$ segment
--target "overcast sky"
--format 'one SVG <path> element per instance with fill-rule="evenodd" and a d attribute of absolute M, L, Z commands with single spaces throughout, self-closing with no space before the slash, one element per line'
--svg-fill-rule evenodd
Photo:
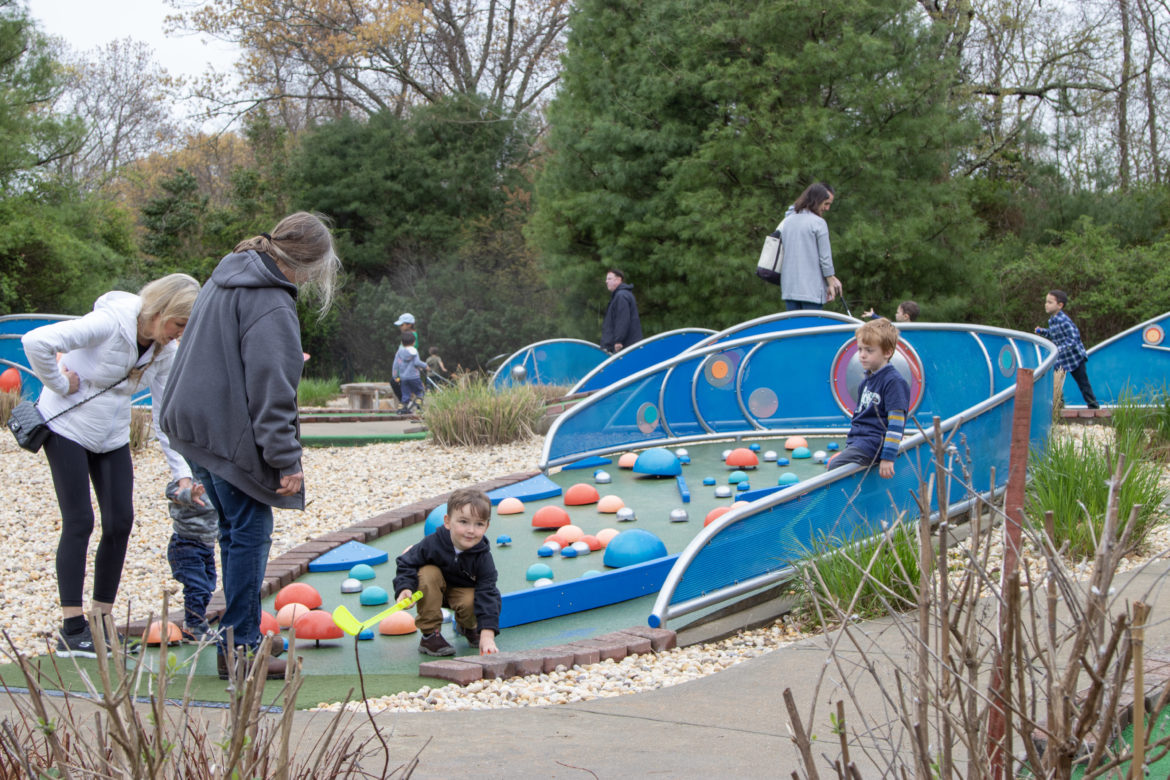
<path fill-rule="evenodd" d="M 145 42 L 153 48 L 160 64 L 173 74 L 196 75 L 206 70 L 209 64 L 219 71 L 229 71 L 234 60 L 233 48 L 221 42 L 202 40 L 200 36 L 190 35 L 170 37 L 164 35 L 164 17 L 175 12 L 162 0 L 29 0 L 30 14 L 38 20 L 43 31 L 62 38 L 77 51 L 84 51 L 100 47 L 111 41 L 128 37 Z"/>

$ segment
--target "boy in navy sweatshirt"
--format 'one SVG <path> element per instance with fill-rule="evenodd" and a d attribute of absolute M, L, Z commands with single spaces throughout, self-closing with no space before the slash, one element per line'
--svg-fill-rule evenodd
<path fill-rule="evenodd" d="M 408 549 L 396 559 L 397 571 L 393 586 L 399 600 L 409 597 L 417 588 L 424 595 L 417 605 L 417 626 L 422 633 L 418 652 L 434 656 L 455 655 L 455 649 L 442 635 L 442 606 L 449 606 L 454 612 L 456 627 L 472 647 L 478 647 L 481 655 L 498 652 L 494 637 L 498 634 L 501 597 L 497 585 L 497 573 L 488 542 L 484 537 L 490 521 L 491 501 L 483 491 L 472 489 L 459 489 L 449 496 L 443 525 Z"/>
<path fill-rule="evenodd" d="M 895 472 L 894 463 L 901 442 L 910 401 L 910 386 L 890 362 L 894 354 L 899 332 L 889 320 L 881 318 L 866 323 L 857 330 L 858 358 L 866 375 L 859 388 L 857 405 L 846 441 L 846 448 L 832 458 L 827 465 L 829 469 L 839 468 L 850 463 L 859 463 L 868 467 L 880 459 L 879 473 L 882 478 L 892 478 Z"/>

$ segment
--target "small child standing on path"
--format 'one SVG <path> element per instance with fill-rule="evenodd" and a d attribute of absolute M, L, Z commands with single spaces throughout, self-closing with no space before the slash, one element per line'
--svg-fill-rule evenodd
<path fill-rule="evenodd" d="M 450 494 L 442 526 L 408 549 L 396 559 L 397 573 L 393 584 L 399 600 L 409 597 L 417 588 L 424 594 L 417 606 L 417 625 L 422 634 L 418 652 L 433 656 L 455 655 L 455 649 L 442 635 L 442 606 L 449 606 L 454 612 L 456 627 L 473 647 L 478 647 L 481 655 L 497 653 L 495 637 L 498 633 L 501 598 L 497 585 L 497 572 L 488 542 L 484 538 L 490 522 L 491 502 L 484 492 L 474 489 L 459 489 Z"/>
<path fill-rule="evenodd" d="M 185 638 L 196 641 L 214 640 L 218 634 L 208 625 L 205 612 L 216 583 L 216 569 L 215 558 L 219 519 L 218 512 L 205 495 L 204 489 L 197 476 L 192 488 L 180 489 L 178 481 L 169 482 L 165 491 L 173 524 L 173 532 L 168 545 L 167 556 L 173 577 L 183 586 L 184 604 L 184 622 L 183 633 Z"/>
<path fill-rule="evenodd" d="M 846 440 L 846 447 L 828 462 L 828 469 L 840 468 L 850 463 L 859 463 L 867 467 L 880 458 L 879 474 L 887 479 L 895 475 L 894 463 L 903 435 L 910 399 L 910 386 L 890 362 L 896 349 L 898 331 L 890 321 L 883 318 L 864 323 L 857 331 L 858 359 L 866 374 L 858 390 L 859 397 Z"/>
<path fill-rule="evenodd" d="M 1045 310 L 1050 316 L 1047 328 L 1036 327 L 1035 333 L 1051 340 L 1058 348 L 1056 363 L 1058 368 L 1073 377 L 1089 409 L 1099 408 L 1088 377 L 1086 367 L 1088 357 L 1077 327 L 1064 311 L 1068 301 L 1068 293 L 1055 288 L 1047 294 L 1045 301 Z M 1057 386 L 1064 384 L 1062 376 Z"/>
<path fill-rule="evenodd" d="M 415 337 L 412 332 L 403 332 L 401 336 L 401 345 L 396 354 L 392 367 L 392 378 L 401 384 L 401 406 L 398 413 L 403 414 L 410 412 L 416 398 L 421 401 L 425 390 L 421 376 L 421 372 L 426 370 L 426 364 L 419 358 L 418 353 L 413 345 Z"/>

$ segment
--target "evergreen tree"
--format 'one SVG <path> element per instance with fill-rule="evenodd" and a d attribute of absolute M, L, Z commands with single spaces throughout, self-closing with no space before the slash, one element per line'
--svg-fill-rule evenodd
<path fill-rule="evenodd" d="M 751 276 L 760 245 L 804 187 L 818 179 L 834 186 L 838 197 L 828 218 L 837 271 L 852 306 L 886 305 L 897 295 L 929 296 L 952 288 L 963 273 L 961 259 L 977 237 L 963 181 L 951 177 L 954 160 L 973 128 L 949 100 L 954 64 L 939 58 L 931 24 L 910 0 L 824 0 L 814 3 L 683 0 L 581 0 L 574 11 L 560 93 L 550 108 L 550 158 L 538 186 L 537 214 L 531 231 L 570 307 L 602 312 L 606 295 L 602 282 L 606 266 L 620 266 L 634 283 L 647 333 L 685 325 L 719 327 L 780 308 L 779 293 Z M 585 328 L 595 338 L 598 322 Z"/>

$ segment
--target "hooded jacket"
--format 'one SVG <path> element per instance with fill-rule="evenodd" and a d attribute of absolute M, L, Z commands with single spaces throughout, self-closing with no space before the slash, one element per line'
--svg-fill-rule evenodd
<path fill-rule="evenodd" d="M 497 584 L 498 575 L 487 538 L 482 539 L 470 549 L 457 554 L 448 528 L 441 526 L 404 552 L 396 560 L 397 571 L 393 582 L 394 594 L 406 589 L 416 590 L 419 584 L 418 571 L 424 565 L 435 565 L 440 569 L 448 587 L 474 588 L 473 606 L 479 630 L 491 630 L 498 635 L 501 597 Z"/>
<path fill-rule="evenodd" d="M 607 351 L 612 351 L 616 344 L 621 344 L 624 350 L 642 339 L 642 333 L 637 305 L 632 291 L 634 285 L 622 282 L 612 293 L 603 324 L 600 346 Z"/>
<path fill-rule="evenodd" d="M 297 290 L 269 257 L 250 250 L 224 257 L 197 298 L 173 367 L 173 377 L 163 398 L 161 425 L 176 450 L 258 501 L 276 507 L 304 509 L 304 493 L 283 497 L 276 493 L 282 476 L 301 472 L 297 387 L 304 363 L 296 307 Z"/>
<path fill-rule="evenodd" d="M 148 386 L 153 397 L 152 411 L 156 433 L 174 479 L 190 477 L 192 473 L 183 458 L 171 448 L 166 435 L 158 429 L 160 399 L 164 396 L 176 351 L 176 343 L 172 342 L 156 353 L 153 346 L 140 356 L 137 338 L 141 298 L 129 292 L 114 291 L 102 295 L 95 303 L 93 311 L 80 318 L 58 322 L 29 331 L 22 338 L 22 345 L 33 372 L 44 385 L 37 404 L 42 416 L 47 419 L 86 399 L 92 399 L 47 423 L 52 431 L 77 443 L 90 452 L 103 453 L 117 449 L 129 443 L 132 395 Z M 61 371 L 61 365 L 78 374 L 81 383 L 76 393 L 68 394 L 68 380 Z M 136 366 L 146 367 L 140 377 L 119 382 Z M 63 353 L 59 364 L 57 353 Z M 117 383 L 111 390 L 100 392 Z"/>

